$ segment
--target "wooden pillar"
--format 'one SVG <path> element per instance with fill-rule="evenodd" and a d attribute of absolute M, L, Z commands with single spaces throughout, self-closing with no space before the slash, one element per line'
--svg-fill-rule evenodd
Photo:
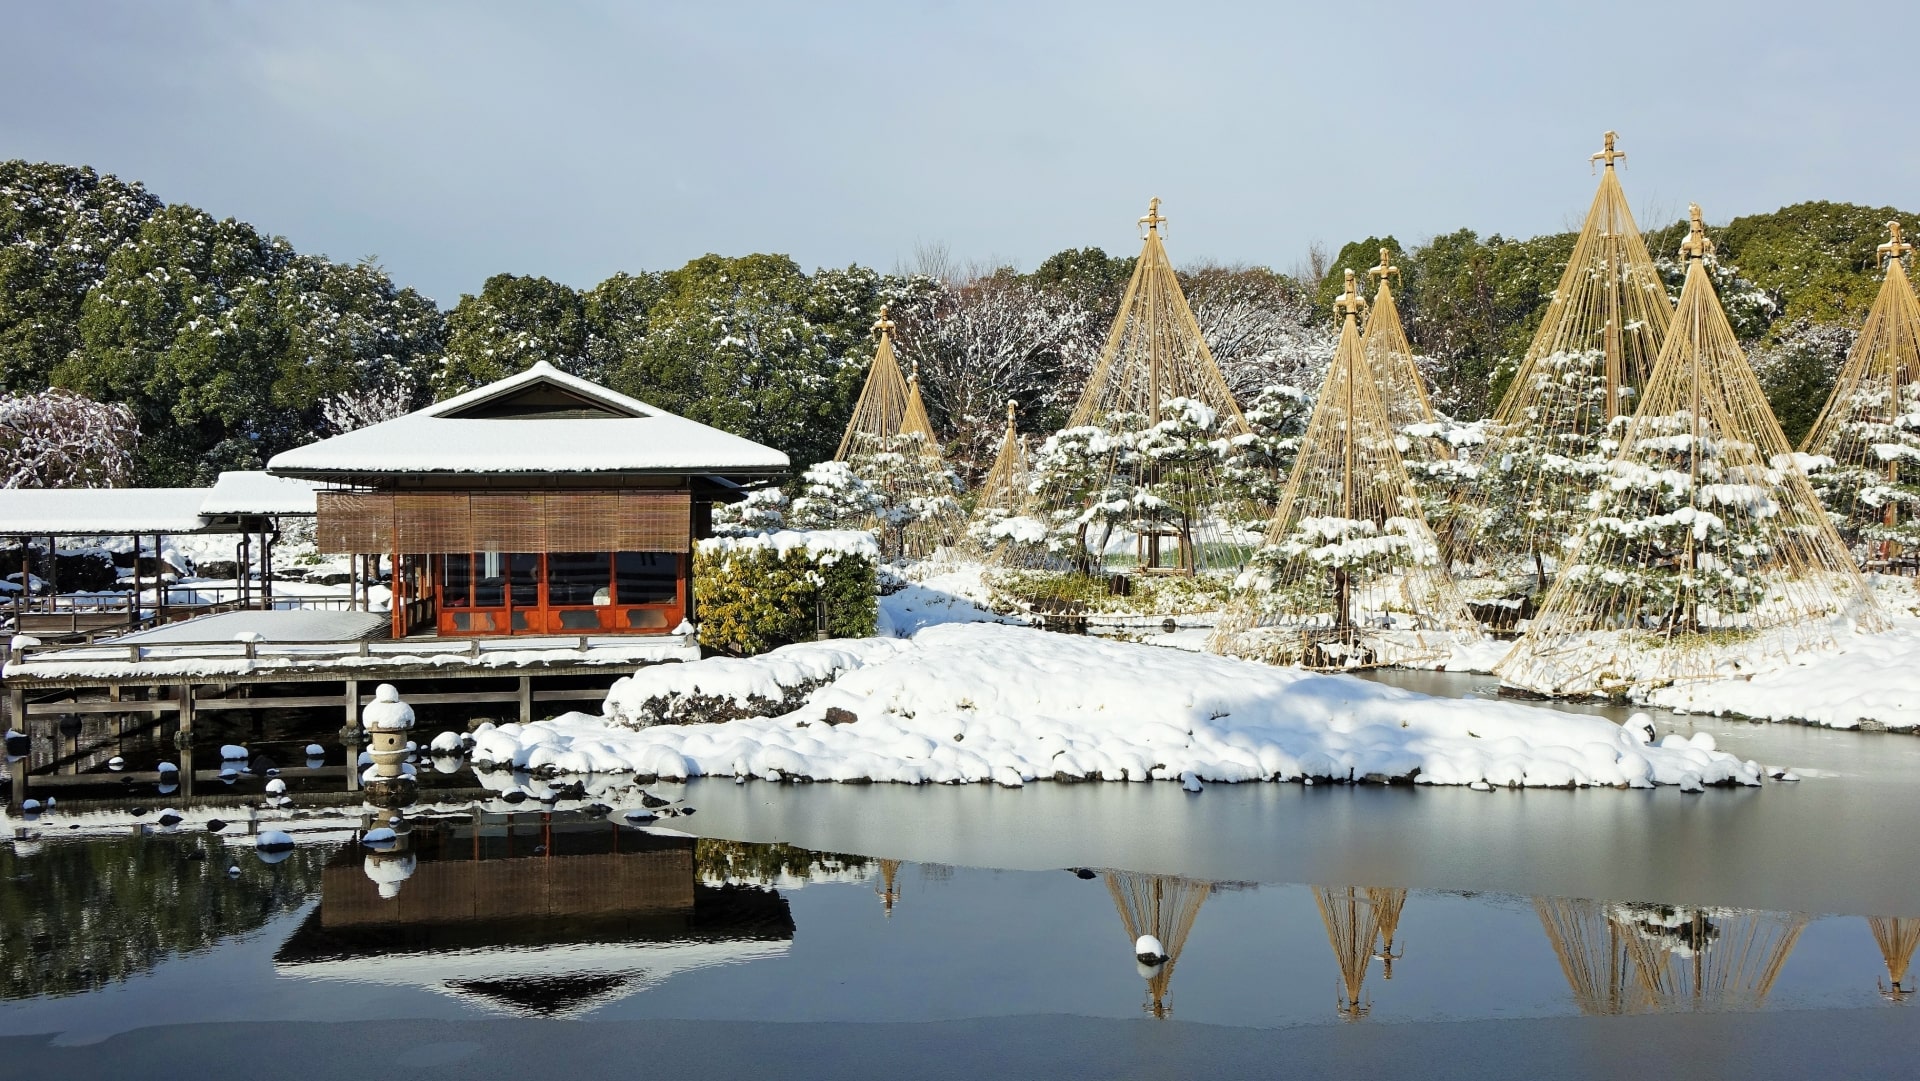
<path fill-rule="evenodd" d="M 360 790 L 360 773 L 359 756 L 362 737 L 361 732 L 358 680 L 348 678 L 345 682 L 344 702 L 345 706 L 345 721 L 342 731 L 346 757 L 346 774 L 347 790 L 351 792 Z"/>
<path fill-rule="evenodd" d="M 161 555 L 162 545 L 162 535 L 157 533 L 154 535 L 156 558 L 156 572 L 155 577 L 157 593 L 156 616 L 156 625 L 166 623 L 167 593 L 167 585 L 165 580 L 164 563 Z"/>
<path fill-rule="evenodd" d="M 21 624 L 21 617 L 23 613 L 28 580 L 28 557 L 29 547 L 27 539 L 24 535 L 19 538 L 20 589 L 14 593 L 14 607 L 15 613 L 14 624 L 17 631 Z"/>
<path fill-rule="evenodd" d="M 519 720 L 521 724 L 530 724 L 533 719 L 533 705 L 531 685 L 531 676 L 522 674 L 518 679 L 518 694 Z"/>
<path fill-rule="evenodd" d="M 59 598 L 57 556 L 57 538 L 49 534 L 48 541 L 48 553 L 49 611 L 56 611 Z"/>
<path fill-rule="evenodd" d="M 28 753 L 9 763 L 10 784 L 9 799 L 11 805 L 17 807 L 28 797 L 28 768 L 30 764 L 30 743 Z M 27 699 L 24 687 L 16 686 L 9 689 L 9 723 L 23 734 L 30 734 Z"/>
<path fill-rule="evenodd" d="M 55 721 L 54 729 L 56 762 L 56 772 L 65 775 L 74 775 L 79 773 L 78 756 L 79 737 L 83 721 L 77 716 L 63 716 Z"/>
<path fill-rule="evenodd" d="M 178 724 L 175 743 L 179 753 L 180 794 L 184 798 L 191 798 L 194 794 L 193 738 L 194 708 L 194 688 L 189 684 L 183 684 L 178 689 Z"/>
<path fill-rule="evenodd" d="M 263 529 L 260 534 L 261 540 L 262 591 L 263 607 L 269 609 L 273 607 L 271 542 L 268 533 Z"/>

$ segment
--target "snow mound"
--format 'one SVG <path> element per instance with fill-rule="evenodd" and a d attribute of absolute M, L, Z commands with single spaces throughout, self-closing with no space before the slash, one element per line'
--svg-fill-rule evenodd
<path fill-rule="evenodd" d="M 1313 779 L 1458 785 L 1647 787 L 1697 777 L 1701 783 L 1760 784 L 1760 767 L 1695 744 L 1652 747 L 1610 720 L 1511 703 L 1434 698 L 1349 677 L 994 624 L 972 623 L 931 626 L 909 640 L 871 639 L 788 647 L 751 660 L 718 659 L 650 668 L 616 686 L 601 718 L 575 713 L 529 725 L 508 724 L 476 734 L 475 765 L 548 774 L 629 772 L 665 778 L 711 775 L 810 780 L 1020 784 L 1037 779 L 1228 782 Z M 827 679 L 784 714 L 741 715 L 723 722 L 631 727 L 636 708 L 675 693 L 771 701 L 786 688 Z"/>
<path fill-rule="evenodd" d="M 631 727 L 782 714 L 800 706 L 806 694 L 845 672 L 908 649 L 906 644 L 892 639 L 876 638 L 792 644 L 751 659 L 713 658 L 691 663 L 649 666 L 616 681 L 602 707 L 603 715 L 613 724 Z M 485 733 L 476 733 L 477 743 L 486 741 Z"/>
<path fill-rule="evenodd" d="M 1697 713 L 1730 714 L 1765 720 L 1796 720 L 1837 728 L 1882 728 L 1905 731 L 1920 728 L 1920 620 L 1896 616 L 1896 628 L 1886 633 L 1843 637 L 1838 651 L 1803 655 L 1792 666 L 1741 678 L 1682 684 L 1657 690 L 1647 696 L 1648 703 Z"/>

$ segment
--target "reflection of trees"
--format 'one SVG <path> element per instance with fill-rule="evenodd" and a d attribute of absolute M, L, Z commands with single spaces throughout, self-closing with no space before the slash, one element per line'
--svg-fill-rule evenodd
<path fill-rule="evenodd" d="M 1679 908 L 1655 905 L 1616 905 L 1617 917 L 1629 921 L 1634 932 L 1628 942 L 1638 973 L 1661 1009 L 1759 1009 L 1764 1003 L 1784 963 L 1809 921 L 1806 915 L 1717 908 Z"/>
<path fill-rule="evenodd" d="M 1534 905 L 1580 1010 L 1587 1015 L 1612 1015 L 1641 1012 L 1651 1007 L 1652 998 L 1634 970 L 1628 943 L 1630 933 L 1605 902 L 1536 897 Z"/>
<path fill-rule="evenodd" d="M 775 882 L 783 878 L 805 880 L 815 875 L 864 870 L 870 862 L 866 857 L 839 853 L 820 852 L 782 843 L 764 844 L 699 837 L 694 844 L 695 875 L 702 881 L 744 880 L 762 883 Z"/>
<path fill-rule="evenodd" d="M 1110 870 L 1104 878 L 1123 922 L 1130 949 L 1141 936 L 1151 935 L 1159 940 L 1166 951 L 1167 961 L 1142 972 L 1147 978 L 1148 1000 L 1142 1007 L 1154 1017 L 1164 1019 L 1172 1013 L 1168 1000 L 1171 976 L 1197 914 L 1214 887 L 1212 883 L 1175 876 L 1144 874 Z"/>
<path fill-rule="evenodd" d="M 1358 1020 L 1368 1012 L 1369 1006 L 1363 1002 L 1363 983 L 1381 932 L 1381 913 L 1363 889 L 1354 887 L 1314 887 L 1314 892 L 1339 969 L 1342 991 L 1336 1007 L 1343 1020 Z"/>
<path fill-rule="evenodd" d="M 1882 994 L 1893 1001 L 1902 1001 L 1914 992 L 1905 979 L 1920 940 L 1920 918 L 1868 917 L 1870 928 L 1886 964 L 1890 986 L 1882 986 Z"/>
<path fill-rule="evenodd" d="M 1698 908 L 1535 897 L 1535 907 L 1580 1010 L 1593 1016 L 1680 1009 L 1760 1009 L 1809 919 L 1805 915 L 1720 908 Z"/>
<path fill-rule="evenodd" d="M 206 835 L 142 836 L 46 843 L 34 856 L 20 856 L 7 846 L 0 851 L 0 949 L 0 1000 L 71 994 L 98 989 L 146 971 L 173 956 L 206 950 L 222 940 L 258 929 L 276 915 L 297 908 L 317 891 L 328 847 L 303 845 L 277 865 L 262 864 L 252 853 Z M 242 869 L 237 877 L 225 873 L 235 863 Z"/>
<path fill-rule="evenodd" d="M 1390 980 L 1392 976 L 1392 964 L 1401 954 L 1395 952 L 1395 940 L 1399 920 L 1409 891 L 1405 888 L 1368 887 L 1366 891 L 1368 899 L 1377 910 L 1380 938 L 1380 949 L 1377 956 L 1383 965 L 1383 978 Z"/>

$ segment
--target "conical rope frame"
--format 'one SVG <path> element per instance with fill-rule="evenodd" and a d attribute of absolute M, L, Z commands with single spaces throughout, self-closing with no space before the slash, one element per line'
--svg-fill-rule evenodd
<path fill-rule="evenodd" d="M 1797 464 L 1723 312 L 1704 263 L 1711 249 L 1695 206 L 1692 232 L 1681 253 L 1690 261 L 1673 328 L 1636 413 L 1586 512 L 1591 520 L 1526 633 L 1494 670 L 1511 686 L 1548 695 L 1618 694 L 1683 681 L 1730 677 L 1784 665 L 1804 652 L 1834 647 L 1838 623 L 1873 632 L 1889 626 Z"/>
<path fill-rule="evenodd" d="M 1872 563 L 1892 558 L 1919 537 L 1920 493 L 1912 489 L 1920 475 L 1920 307 L 1901 259 L 1912 249 L 1902 238 L 1898 222 L 1889 222 L 1893 240 L 1879 248 L 1888 265 L 1882 285 L 1826 405 L 1804 441 L 1802 450 L 1813 457 L 1814 483 L 1843 537 Z"/>
<path fill-rule="evenodd" d="M 1907 977 L 1917 947 L 1920 947 L 1920 918 L 1882 917 L 1868 917 L 1869 927 L 1886 965 L 1890 986 L 1882 988 L 1882 993 L 1892 999 L 1901 1000 L 1913 993 Z"/>
<path fill-rule="evenodd" d="M 884 552 L 902 558 L 926 558 L 960 541 L 965 525 L 937 437 L 933 432 L 916 379 L 903 379 L 890 338 L 894 325 L 883 310 L 874 330 L 879 334 L 874 359 L 836 457 L 883 496 L 887 512 L 871 516 L 860 524 L 880 538 Z"/>
<path fill-rule="evenodd" d="M 1343 332 L 1265 542 L 1236 582 L 1235 592 L 1210 644 L 1215 651 L 1278 663 L 1337 669 L 1432 662 L 1450 656 L 1454 646 L 1482 638 L 1445 568 L 1396 445 L 1397 438 L 1361 348 L 1356 316 L 1364 302 L 1354 291 L 1349 270 Z"/>
<path fill-rule="evenodd" d="M 1615 133 L 1607 132 L 1603 151 L 1592 156 L 1603 163 L 1600 185 L 1547 310 L 1494 417 L 1481 480 L 1485 513 L 1477 524 L 1471 553 L 1498 574 L 1529 570 L 1542 578 L 1562 560 L 1585 518 L 1585 501 L 1610 453 L 1608 443 L 1615 420 L 1631 413 L 1664 343 L 1674 309 L 1617 179 Z"/>
<path fill-rule="evenodd" d="M 990 530 L 993 525 L 1018 512 L 1027 496 L 1030 479 L 1030 466 L 1025 444 L 1017 430 L 1015 401 L 1008 400 L 1006 428 L 992 465 L 976 491 L 976 500 L 968 533 L 974 554 L 984 555 L 990 544 Z"/>
<path fill-rule="evenodd" d="M 1398 447 L 1444 558 L 1450 565 L 1455 554 L 1466 547 L 1472 523 L 1462 511 L 1463 501 L 1469 500 L 1467 463 L 1456 460 L 1452 449 L 1441 436 L 1426 385 L 1405 331 L 1388 278 L 1401 272 L 1391 262 L 1389 249 L 1381 248 L 1379 265 L 1367 271 L 1379 280 L 1361 344 L 1398 442 Z"/>
<path fill-rule="evenodd" d="M 1244 501 L 1227 478 L 1219 448 L 1251 432 L 1186 301 L 1161 239 L 1157 198 L 1144 219 L 1144 244 L 1101 355 L 1065 427 L 1033 458 L 1034 486 L 1019 515 L 1004 524 L 1001 561 L 1011 567 L 1042 568 L 1096 575 L 1122 570 L 1185 574 L 1238 571 L 1256 539 L 1235 523 L 1245 521 Z"/>

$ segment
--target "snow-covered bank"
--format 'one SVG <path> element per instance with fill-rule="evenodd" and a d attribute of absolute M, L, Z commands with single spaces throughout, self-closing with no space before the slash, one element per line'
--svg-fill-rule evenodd
<path fill-rule="evenodd" d="M 1037 779 L 1178 780 L 1189 774 L 1202 782 L 1315 779 L 1541 787 L 1759 784 L 1763 767 L 1673 736 L 1649 746 L 1645 734 L 1598 718 L 1509 703 L 1434 698 L 1355 679 L 1172 650 L 988 624 L 949 624 L 927 628 L 912 639 L 808 644 L 747 661 L 703 661 L 642 671 L 616 688 L 602 718 L 576 713 L 529 725 L 506 725 L 476 734 L 476 765 L 560 773 L 634 772 L 668 778 L 709 775 L 810 780 L 1020 784 Z M 821 682 L 790 712 L 711 723 L 628 727 L 646 720 L 638 704 L 691 694 L 737 702 L 785 700 L 793 673 Z"/>
<path fill-rule="evenodd" d="M 1738 679 L 1679 685 L 1658 690 L 1646 697 L 1649 704 L 1692 712 L 1742 716 L 1761 720 L 1798 721 L 1838 728 L 1880 728 L 1909 731 L 1920 730 L 1920 620 L 1900 618 L 1894 631 L 1846 639 L 1838 651 L 1803 656 L 1793 666 Z"/>

